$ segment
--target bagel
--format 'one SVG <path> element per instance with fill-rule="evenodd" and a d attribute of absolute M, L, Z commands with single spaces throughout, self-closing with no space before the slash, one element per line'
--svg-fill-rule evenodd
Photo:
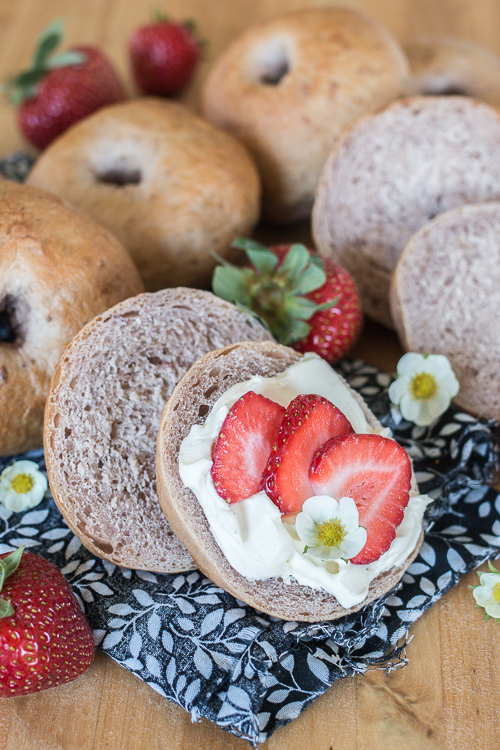
<path fill-rule="evenodd" d="M 365 313 L 389 327 L 393 327 L 389 304 L 390 280 L 398 258 L 409 238 L 423 225 L 437 215 L 460 205 L 500 199 L 500 113 L 482 102 L 467 97 L 416 97 L 396 102 L 377 114 L 366 116 L 344 135 L 327 160 L 319 184 L 313 212 L 313 233 L 319 254 L 343 265 L 356 279 Z"/>
<path fill-rule="evenodd" d="M 163 407 L 178 380 L 193 363 L 209 350 L 242 340 L 265 340 L 271 337 L 257 321 L 241 312 L 234 306 L 207 292 L 191 289 L 178 288 L 138 296 L 123 302 L 90 321 L 67 347 L 53 378 L 45 415 L 44 444 L 47 469 L 54 499 L 70 528 L 93 554 L 123 567 L 166 573 L 180 572 L 195 567 L 190 555 L 174 536 L 158 504 L 155 479 L 155 442 Z"/>
<path fill-rule="evenodd" d="M 480 415 L 500 420 L 500 385 L 498 379 L 498 370 L 500 359 L 500 327 L 498 323 L 498 311 L 500 307 L 500 203 L 493 202 L 459 207 L 443 214 L 427 224 L 409 240 L 398 261 L 391 285 L 391 307 L 397 332 L 405 349 L 417 352 L 444 354 L 449 358 L 460 384 L 460 390 L 454 401 L 465 409 Z"/>
<path fill-rule="evenodd" d="M 480 99 L 495 107 L 500 106 L 500 57 L 481 46 L 468 41 L 451 37 L 430 35 L 421 37 L 406 46 L 405 50 L 410 64 L 410 75 L 405 92 L 410 96 L 421 95 L 462 95 Z"/>
<path fill-rule="evenodd" d="M 181 285 L 208 286 L 215 262 L 212 252 L 227 256 L 234 237 L 250 234 L 259 214 L 260 190 L 258 174 L 245 148 L 229 135 L 200 119 L 180 105 L 166 100 L 144 98 L 106 107 L 71 127 L 42 153 L 29 176 L 28 183 L 59 195 L 87 212 L 114 232 L 130 253 L 149 291 Z"/>
<path fill-rule="evenodd" d="M 394 587 L 418 553 L 422 539 L 420 521 L 409 546 L 408 557 L 396 567 L 386 569 L 370 582 L 366 598 L 353 606 L 343 607 L 335 596 L 323 590 L 294 582 L 286 582 L 280 577 L 252 580 L 239 573 L 230 564 L 216 541 L 201 505 L 192 490 L 187 488 L 181 478 L 179 468 L 181 445 L 193 426 L 202 424 L 217 400 L 231 387 L 258 375 L 268 378 L 277 375 L 304 358 L 290 349 L 271 342 L 258 343 L 242 343 L 207 354 L 194 364 L 178 383 L 164 409 L 157 440 L 157 484 L 160 503 L 174 531 L 190 551 L 199 567 L 211 580 L 236 597 L 259 610 L 283 619 L 313 622 L 335 619 L 355 611 Z M 359 409 L 363 419 L 373 431 L 380 431 L 380 424 L 359 396 L 337 376 L 333 376 L 341 385 L 342 393 L 353 399 L 355 411 Z M 413 477 L 413 493 L 418 494 Z M 318 359 L 322 367 L 329 367 Z"/>
<path fill-rule="evenodd" d="M 119 301 L 144 291 L 141 279 L 129 256 L 115 237 L 91 218 L 61 202 L 59 198 L 36 189 L 5 180 L 0 182 L 0 455 L 12 455 L 40 447 L 42 443 L 43 412 L 50 381 L 65 346 L 88 320 Z"/>
<path fill-rule="evenodd" d="M 376 110 L 402 94 L 408 70 L 407 61 L 398 44 L 384 28 L 372 19 L 351 10 L 334 8 L 298 11 L 262 22 L 244 32 L 212 66 L 202 90 L 202 111 L 208 119 L 240 138 L 254 156 L 263 181 L 263 215 L 266 220 L 279 223 L 292 221 L 309 216 L 320 171 L 334 143 L 343 129 L 368 112 Z"/>

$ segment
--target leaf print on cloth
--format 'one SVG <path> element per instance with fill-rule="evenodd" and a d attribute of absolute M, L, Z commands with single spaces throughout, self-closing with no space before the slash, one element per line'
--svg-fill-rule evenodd
<path fill-rule="evenodd" d="M 70 532 L 51 498 L 45 498 L 36 510 L 15 514 L 0 506 L 0 551 L 10 551 L 23 542 L 35 542 L 34 549 L 62 570 L 82 604 L 99 647 L 157 691 L 189 711 L 194 719 L 205 716 L 225 729 L 256 744 L 265 741 L 277 727 L 294 719 L 337 679 L 365 671 L 373 663 L 390 670 L 405 664 L 404 647 L 411 624 L 467 572 L 500 554 L 500 495 L 488 487 L 496 461 L 495 442 L 499 432 L 497 423 L 480 422 L 452 407 L 428 428 L 408 423 L 390 405 L 387 394 L 390 377 L 360 360 L 343 361 L 335 368 L 364 396 L 374 413 L 411 455 L 423 491 L 435 499 L 427 511 L 425 537 L 421 552 L 396 588 L 358 612 L 332 622 L 312 624 L 281 621 L 260 613 L 232 597 L 195 570 L 183 575 L 163 575 L 123 569 L 92 556 Z M 43 451 L 35 451 L 23 456 L 0 460 L 0 471 L 17 459 L 33 460 L 44 471 Z"/>

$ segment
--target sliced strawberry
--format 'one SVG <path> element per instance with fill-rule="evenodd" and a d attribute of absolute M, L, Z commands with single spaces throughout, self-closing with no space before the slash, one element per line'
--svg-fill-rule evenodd
<path fill-rule="evenodd" d="M 250 390 L 236 402 L 227 415 L 213 449 L 211 475 L 217 493 L 229 503 L 235 503 L 259 492 L 262 475 L 268 457 L 277 436 L 285 411 L 284 407 Z"/>
<path fill-rule="evenodd" d="M 277 438 L 264 471 L 261 487 L 284 514 L 294 513 L 300 510 L 305 500 L 314 494 L 308 475 L 311 460 L 318 449 L 330 438 L 351 433 L 353 429 L 350 423 L 341 411 L 325 398 L 314 394 L 298 395 L 287 407 Z"/>
<path fill-rule="evenodd" d="M 342 497 L 351 497 L 359 509 L 359 524 L 367 529 L 367 541 L 363 549 L 350 561 L 356 564 L 367 564 L 375 561 L 388 549 L 396 534 L 396 527 L 402 522 L 405 508 L 408 503 L 412 472 L 410 460 L 405 450 L 393 440 L 370 434 L 354 434 L 329 440 L 312 460 L 309 476 L 315 495 L 328 495 L 338 500 Z"/>

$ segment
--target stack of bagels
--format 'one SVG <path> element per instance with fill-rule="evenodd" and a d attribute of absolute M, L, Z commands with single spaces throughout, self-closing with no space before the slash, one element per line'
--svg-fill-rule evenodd
<path fill-rule="evenodd" d="M 495 108 L 500 100 L 487 52 L 445 40 L 420 40 L 406 53 L 378 22 L 354 11 L 333 8 L 292 13 L 254 26 L 237 39 L 212 66 L 202 92 L 200 118 L 174 102 L 149 97 L 105 107 L 70 128 L 41 154 L 24 186 L 0 181 L 0 455 L 18 454 L 40 446 L 45 407 L 44 447 L 51 488 L 56 502 L 72 530 L 93 553 L 120 566 L 169 573 L 199 567 L 235 596 L 275 616 L 313 621 L 338 618 L 348 611 L 330 593 L 278 580 L 250 582 L 233 570 L 220 551 L 193 493 L 183 485 L 178 472 L 179 446 L 193 424 L 200 424 L 222 392 L 253 375 L 274 376 L 296 361 L 299 355 L 276 344 L 258 321 L 206 291 L 217 255 L 230 258 L 235 237 L 252 234 L 261 214 L 266 222 L 282 224 L 311 216 L 318 254 L 346 266 L 358 283 L 365 311 L 381 323 L 396 328 L 406 349 L 447 354 L 461 383 L 459 404 L 475 412 L 500 417 L 500 388 L 491 385 L 500 355 L 494 323 L 500 284 L 500 115 Z M 418 543 L 403 564 L 376 577 L 362 605 L 393 587 L 418 552 Z M 459 96 L 423 96 L 433 92 L 473 94 L 485 101 Z M 378 423 L 363 405 L 368 423 L 375 429 Z M 482 70 L 477 86 L 471 70 Z"/>

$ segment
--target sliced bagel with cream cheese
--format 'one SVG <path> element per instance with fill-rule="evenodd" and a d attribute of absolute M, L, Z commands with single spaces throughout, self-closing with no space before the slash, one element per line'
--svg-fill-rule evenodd
<path fill-rule="evenodd" d="M 373 575 L 363 595 L 342 596 L 343 602 L 323 588 L 299 583 L 294 576 L 249 577 L 233 556 L 251 533 L 251 508 L 247 511 L 239 502 L 229 506 L 222 498 L 215 513 L 227 518 L 227 529 L 214 522 L 213 508 L 206 504 L 202 508 L 203 493 L 189 488 L 183 478 L 194 487 L 196 475 L 204 484 L 212 463 L 213 437 L 231 407 L 233 400 L 249 390 L 271 397 L 266 389 L 270 383 L 278 389 L 271 393 L 285 406 L 299 392 L 304 392 L 296 379 L 297 369 L 291 377 L 289 368 L 308 363 L 300 378 L 309 392 L 319 393 L 343 410 L 356 432 L 379 435 L 383 428 L 363 401 L 324 361 L 312 355 L 301 356 L 292 350 L 271 342 L 253 343 L 246 342 L 223 348 L 205 355 L 181 378 L 164 409 L 157 441 L 157 489 L 160 503 L 176 534 L 189 550 L 199 568 L 218 585 L 255 608 L 282 619 L 314 622 L 335 619 L 357 610 L 394 587 L 418 553 L 422 539 L 422 512 L 428 500 L 419 495 L 412 473 L 410 494 L 415 507 L 421 502 L 422 507 L 409 524 L 405 517 L 408 550 L 395 564 Z M 226 548 L 234 566 L 220 547 L 225 545 L 224 536 L 235 533 L 235 543 Z M 278 538 L 267 546 L 270 553 L 280 544 L 282 524 L 278 523 Z M 281 396 L 275 396 L 281 388 L 281 376 L 286 371 L 289 382 Z M 276 515 L 276 505 L 266 505 L 264 493 L 260 493 L 263 506 Z M 260 518 L 265 533 L 265 510 L 257 519 L 257 533 Z M 190 433 L 194 442 L 184 442 Z M 324 381 L 331 378 L 331 385 L 323 386 Z M 218 427 L 212 431 L 211 419 Z M 277 381 L 260 380 L 278 377 Z"/>

